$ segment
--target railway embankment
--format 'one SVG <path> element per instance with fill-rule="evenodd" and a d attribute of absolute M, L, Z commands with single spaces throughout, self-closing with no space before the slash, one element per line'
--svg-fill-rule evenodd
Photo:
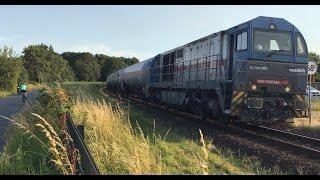
<path fill-rule="evenodd" d="M 262 131 L 254 132 L 244 131 L 245 129 L 241 128 L 235 129 L 230 126 L 226 127 L 220 123 L 214 122 L 210 120 L 205 122 L 199 118 L 188 114 L 182 113 L 173 109 L 149 104 L 147 105 L 139 100 L 130 98 L 129 101 L 141 111 L 152 116 L 160 123 L 162 118 L 163 124 L 175 126 L 175 128 L 182 128 L 189 129 L 190 132 L 195 129 L 201 129 L 207 132 L 207 137 L 211 136 L 214 141 L 216 146 L 222 149 L 229 149 L 222 152 L 227 152 L 230 148 L 232 152 L 237 152 L 238 157 L 248 156 L 252 159 L 258 159 L 263 167 L 268 168 L 278 167 L 280 171 L 290 174 L 319 174 L 319 159 L 309 155 L 307 149 L 295 145 L 295 139 L 286 139 L 285 142 L 278 140 Z M 126 98 L 121 99 L 125 102 L 129 99 Z M 309 144 L 313 149 L 315 145 Z M 106 91 L 108 94 L 113 94 L 107 91 Z M 276 134 L 281 136 L 284 134 Z M 318 156 L 319 154 L 312 153 Z"/>
<path fill-rule="evenodd" d="M 261 168 L 257 160 L 253 160 L 248 157 L 238 157 L 230 152 L 221 152 L 225 150 L 217 148 L 215 142 L 208 135 L 207 131 L 200 128 L 192 128 L 192 123 L 180 122 L 185 125 L 178 125 L 179 121 L 173 116 L 169 114 L 164 115 L 159 112 L 152 112 L 152 110 L 148 113 L 140 109 L 129 101 L 121 102 L 107 94 L 101 95 L 101 88 L 93 84 L 77 84 L 62 85 L 67 90 L 74 100 L 72 110 L 75 123 L 85 124 L 85 140 L 96 162 L 101 174 L 276 174 L 281 172 L 276 169 L 272 169 Z"/>
<path fill-rule="evenodd" d="M 24 111 L 21 112 L 12 117 L 3 117 L 10 121 L 10 125 L 6 131 L 6 143 L 3 151 L 0 155 L 0 174 L 30 175 L 49 174 L 76 174 L 76 168 L 72 158 L 77 158 L 70 155 L 69 150 L 70 139 L 66 130 L 63 125 L 64 117 L 63 115 L 67 112 L 70 106 L 70 99 L 63 89 L 56 87 L 45 87 L 40 90 L 40 94 L 35 102 L 25 104 Z"/>

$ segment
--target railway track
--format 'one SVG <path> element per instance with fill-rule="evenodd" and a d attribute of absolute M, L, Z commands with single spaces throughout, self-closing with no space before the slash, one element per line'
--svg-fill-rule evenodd
<path fill-rule="evenodd" d="M 263 136 L 263 138 L 272 140 L 273 141 L 280 145 L 285 145 L 286 149 L 290 149 L 292 151 L 297 151 L 309 157 L 315 158 L 320 160 L 320 139 L 314 138 L 299 134 L 289 132 L 264 126 L 257 126 L 247 123 L 249 124 L 237 124 L 236 126 L 250 132 L 251 133 L 255 133 L 255 134 L 259 133 L 258 136 Z"/>
<path fill-rule="evenodd" d="M 246 123 L 229 124 L 227 125 L 220 123 L 222 122 L 215 121 L 211 119 L 202 120 L 200 116 L 199 116 L 164 106 L 155 105 L 150 103 L 146 104 L 139 99 L 131 97 L 127 98 L 123 98 L 138 103 L 141 105 L 147 105 L 154 108 L 159 109 L 166 111 L 183 118 L 196 119 L 210 125 L 214 125 L 215 128 L 226 131 L 230 133 L 239 135 L 244 136 L 248 138 L 252 138 L 268 145 L 282 150 L 283 151 L 290 152 L 297 155 L 303 156 L 309 159 L 312 158 L 320 161 L 320 139 L 318 139 L 299 134 L 292 133 L 264 126 L 259 126 Z M 104 91 L 107 93 L 117 98 L 117 96 L 108 91 Z"/>
<path fill-rule="evenodd" d="M 263 126 L 257 126 L 249 124 L 238 124 L 236 125 L 231 125 L 235 129 L 240 129 L 240 131 L 244 132 L 249 135 L 254 136 L 268 142 L 272 145 L 276 146 L 282 150 L 293 152 L 293 153 L 305 156 L 309 158 L 320 160 L 320 139 L 318 139 L 298 134 L 296 134 L 276 129 Z"/>

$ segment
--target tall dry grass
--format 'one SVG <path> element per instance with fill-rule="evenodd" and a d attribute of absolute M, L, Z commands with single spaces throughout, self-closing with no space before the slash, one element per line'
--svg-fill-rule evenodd
<path fill-rule="evenodd" d="M 31 82 L 27 84 L 28 86 L 28 91 L 31 91 L 40 89 L 46 87 L 46 85 L 44 84 L 40 84 L 35 82 Z"/>
<path fill-rule="evenodd" d="M 77 119 L 77 123 L 85 124 L 85 140 L 91 153 L 92 153 L 98 166 L 100 171 L 104 174 L 161 174 L 163 166 L 160 155 L 157 155 L 152 152 L 149 139 L 145 137 L 141 129 L 137 130 L 133 129 L 128 118 L 128 117 L 120 107 L 115 108 L 104 101 L 95 101 L 88 99 L 90 98 L 79 97 L 75 102 L 72 108 L 74 119 Z"/>
<path fill-rule="evenodd" d="M 23 136 L 18 139 L 14 139 L 14 142 L 9 143 L 20 142 L 22 146 L 18 150 L 22 152 L 27 155 L 20 158 L 27 158 L 29 152 L 31 156 L 33 152 L 34 153 L 42 154 L 42 156 L 49 160 L 47 162 L 46 160 L 47 166 L 53 165 L 53 169 L 56 169 L 60 174 L 67 175 L 76 173 L 74 168 L 72 164 L 68 158 L 68 154 L 67 149 L 63 141 L 59 136 L 55 129 L 44 118 L 37 114 L 31 113 L 34 118 L 31 119 L 27 119 L 23 116 L 17 116 L 13 119 L 1 116 L 10 121 L 13 127 L 17 127 L 24 136 Z M 12 171 L 7 172 L 11 165 L 9 162 L 11 161 L 11 156 L 7 156 L 6 158 L 1 158 L 0 163 L 0 170 L 1 174 L 12 174 Z M 23 144 L 26 139 L 29 141 L 33 141 L 31 148 L 27 148 L 23 147 Z M 14 174 L 24 174 L 24 172 L 15 171 Z M 11 154 L 5 148 L 5 154 Z M 32 171 L 31 175 L 32 174 L 37 174 L 37 171 Z M 29 168 L 33 166 L 33 164 L 29 164 Z M 30 120 L 35 124 L 30 124 Z M 26 164 L 21 164 L 22 167 Z M 36 152 L 40 150 L 40 152 Z"/>
<path fill-rule="evenodd" d="M 188 129 L 182 129 L 178 127 L 173 127 L 168 123 L 157 121 L 157 127 L 155 117 L 151 116 L 138 110 L 126 103 L 122 104 L 107 96 L 102 96 L 101 85 L 87 83 L 64 84 L 63 86 L 69 93 L 73 100 L 72 111 L 73 119 L 76 124 L 83 124 L 85 127 L 85 142 L 89 149 L 99 169 L 102 174 L 202 174 L 200 175 L 212 174 L 279 174 L 276 172 L 262 168 L 259 162 L 246 158 L 242 159 L 233 155 L 228 157 L 222 154 L 220 149 L 216 148 L 213 141 L 205 138 L 201 130 L 193 132 Z"/>
<path fill-rule="evenodd" d="M 295 118 L 295 121 L 293 125 L 291 126 L 301 128 L 306 128 L 306 131 L 309 127 L 311 130 L 315 130 L 319 129 L 320 125 L 320 99 L 312 99 L 311 102 L 311 125 L 309 122 L 309 117 L 305 118 Z"/>
<path fill-rule="evenodd" d="M 179 142 L 171 142 L 166 140 L 170 130 L 168 130 L 163 138 L 155 134 L 147 136 L 142 130 L 137 122 L 134 129 L 132 122 L 129 118 L 130 110 L 126 112 L 119 105 L 113 106 L 103 100 L 99 100 L 93 99 L 84 94 L 80 93 L 81 96 L 75 99 L 72 107 L 73 117 L 77 124 L 85 124 L 85 141 L 92 154 L 99 169 L 102 174 L 200 174 L 204 175 L 211 174 L 253 174 L 250 172 L 242 172 L 242 169 L 236 167 L 218 154 L 216 148 L 211 142 L 207 142 L 204 137 L 201 130 L 199 130 L 199 138 L 197 142 L 186 140 Z"/>
<path fill-rule="evenodd" d="M 0 174 L 65 174 L 76 174 L 74 166 L 69 159 L 68 147 L 71 140 L 66 131 L 61 125 L 58 120 L 60 116 L 65 110 L 68 103 L 66 99 L 67 96 L 61 88 L 49 88 L 45 88 L 37 101 L 33 102 L 32 106 L 27 105 L 24 111 L 16 115 L 12 118 L 2 117 L 10 122 L 10 126 L 6 132 L 7 142 L 0 157 Z"/>

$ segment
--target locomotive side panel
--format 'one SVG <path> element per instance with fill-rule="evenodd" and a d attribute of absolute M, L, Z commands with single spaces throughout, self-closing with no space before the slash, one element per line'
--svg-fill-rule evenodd
<path fill-rule="evenodd" d="M 228 59 L 228 52 L 229 42 L 228 35 L 223 32 L 219 32 L 208 36 L 185 45 L 163 53 L 160 62 L 160 82 L 155 86 L 159 91 L 159 100 L 167 104 L 178 106 L 181 108 L 189 107 L 190 110 L 192 106 L 199 106 L 201 110 L 206 109 L 205 111 L 211 112 L 213 108 L 220 108 L 223 113 L 224 111 L 225 99 L 224 84 L 226 73 L 225 68 L 226 62 Z M 182 57 L 178 56 L 178 51 L 183 47 L 183 53 Z"/>

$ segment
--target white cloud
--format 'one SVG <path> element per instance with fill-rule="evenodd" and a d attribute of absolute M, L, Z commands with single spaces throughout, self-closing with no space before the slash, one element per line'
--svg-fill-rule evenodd
<path fill-rule="evenodd" d="M 110 48 L 107 46 L 103 44 L 79 44 L 81 45 L 76 45 L 71 47 L 67 49 L 66 50 L 66 51 L 81 52 L 89 52 L 95 54 L 106 54 L 106 52 L 110 51 Z"/>
<path fill-rule="evenodd" d="M 137 52 L 133 50 L 127 49 L 129 50 L 114 50 L 110 47 L 102 43 L 92 43 L 90 44 L 82 44 L 74 46 L 71 47 L 64 50 L 64 51 L 81 52 L 89 52 L 93 54 L 103 54 L 111 56 L 116 56 L 131 57 L 135 57 L 139 59 L 140 61 L 152 57 L 153 54 L 149 53 L 141 52 Z"/>

